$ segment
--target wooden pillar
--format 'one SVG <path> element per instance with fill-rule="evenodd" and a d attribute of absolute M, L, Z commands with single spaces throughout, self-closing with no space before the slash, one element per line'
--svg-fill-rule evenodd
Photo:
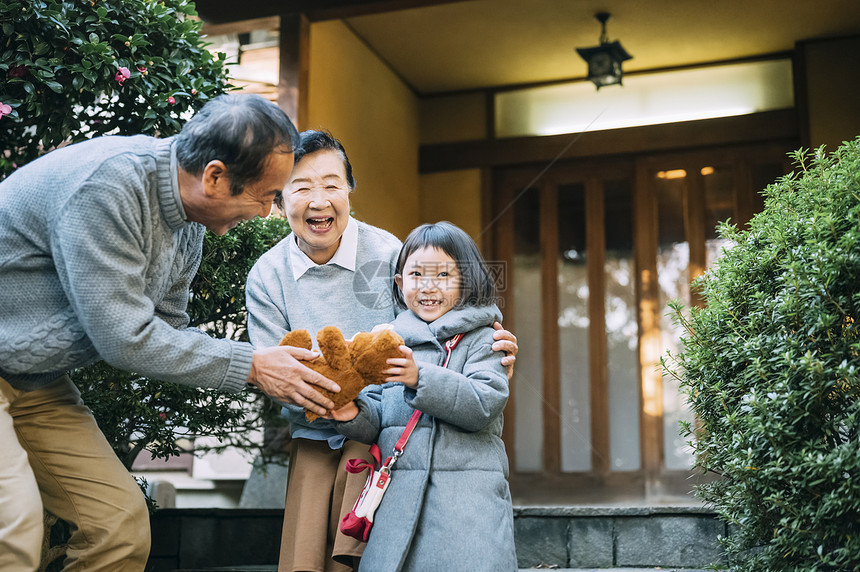
<path fill-rule="evenodd" d="M 663 404 L 662 375 L 656 366 L 662 354 L 660 327 L 661 309 L 659 305 L 659 292 L 657 278 L 657 213 L 650 172 L 646 165 L 640 163 L 637 167 L 637 175 L 634 199 L 637 284 L 639 297 L 640 341 L 641 417 L 640 435 L 642 467 L 648 479 L 653 480 L 662 468 L 664 461 L 663 426 Z"/>
<path fill-rule="evenodd" d="M 691 282 L 696 278 L 704 273 L 706 265 L 705 230 L 705 220 L 706 210 L 704 194 L 704 184 L 703 177 L 700 173 L 697 164 L 691 162 L 685 166 L 687 173 L 685 191 L 685 211 L 684 215 L 685 223 L 685 232 L 689 248 L 689 264 L 688 281 Z M 690 293 L 690 306 L 703 307 L 703 302 L 700 291 L 691 286 Z"/>
<path fill-rule="evenodd" d="M 557 185 L 544 181 L 540 192 L 540 230 L 541 274 L 543 391 L 543 416 L 544 420 L 543 457 L 544 471 L 550 474 L 558 474 L 561 470 L 561 408 L 558 317 L 559 313 L 558 290 L 558 210 Z"/>
<path fill-rule="evenodd" d="M 290 14 L 280 16 L 279 43 L 279 67 L 278 104 L 289 116 L 299 130 L 305 129 L 307 125 L 307 105 L 309 61 L 309 22 L 304 14 Z"/>
<path fill-rule="evenodd" d="M 501 299 L 505 327 L 516 334 L 517 326 L 515 321 L 513 281 L 514 241 L 514 208 L 504 209 L 504 205 L 511 205 L 514 200 L 514 189 L 510 185 L 493 187 L 494 179 L 492 172 L 484 172 L 484 180 L 489 181 L 485 187 L 485 193 L 489 193 L 495 188 L 501 189 L 497 200 L 493 201 L 493 196 L 484 201 L 490 205 L 489 218 L 485 219 L 484 224 L 488 229 L 484 236 L 492 235 L 492 240 L 482 242 L 487 252 L 492 252 L 491 263 L 503 265 L 503 287 L 497 294 Z M 517 368 L 515 364 L 514 376 L 509 382 L 509 397 L 504 413 L 504 421 L 502 437 L 506 447 L 511 471 L 516 471 L 516 399 Z"/>
<path fill-rule="evenodd" d="M 591 453 L 592 471 L 600 475 L 607 475 L 610 470 L 610 445 L 609 422 L 610 412 L 605 310 L 605 223 L 603 193 L 603 181 L 595 177 L 590 177 L 586 184 L 586 222 L 587 268 L 589 291 L 588 311 L 589 315 L 589 354 L 591 426 Z"/>

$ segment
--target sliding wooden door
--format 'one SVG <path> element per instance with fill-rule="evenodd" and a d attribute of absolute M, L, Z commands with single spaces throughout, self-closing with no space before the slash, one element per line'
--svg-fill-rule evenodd
<path fill-rule="evenodd" d="M 784 146 L 757 146 L 692 153 L 562 162 L 553 165 L 496 169 L 492 192 L 493 255 L 507 270 L 503 295 L 506 324 L 518 335 L 520 348 L 506 421 L 505 438 L 510 456 L 514 496 L 523 502 L 613 500 L 683 494 L 689 489 L 691 456 L 678 430 L 678 421 L 690 418 L 681 394 L 661 377 L 658 362 L 668 349 L 678 349 L 678 333 L 666 315 L 666 301 L 676 298 L 685 305 L 701 303 L 690 291 L 689 281 L 715 260 L 724 246 L 714 231 L 717 222 L 728 218 L 743 223 L 762 205 L 756 191 L 785 171 Z"/>

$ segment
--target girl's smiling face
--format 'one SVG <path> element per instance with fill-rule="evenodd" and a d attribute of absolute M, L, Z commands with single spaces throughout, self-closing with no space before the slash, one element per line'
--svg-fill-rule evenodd
<path fill-rule="evenodd" d="M 460 275 L 455 260 L 439 248 L 425 247 L 412 252 L 406 259 L 401 274 L 395 275 L 395 280 L 402 293 L 407 307 L 423 320 L 428 323 L 437 319 L 455 307 L 459 299 L 460 291 Z"/>

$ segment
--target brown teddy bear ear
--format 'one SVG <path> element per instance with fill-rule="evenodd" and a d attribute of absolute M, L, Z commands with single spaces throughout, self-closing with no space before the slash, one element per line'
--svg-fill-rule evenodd
<path fill-rule="evenodd" d="M 370 346 L 374 337 L 374 334 L 367 332 L 361 332 L 356 334 L 348 345 L 351 358 L 354 361 L 360 355 L 369 349 Z"/>
<path fill-rule="evenodd" d="M 336 370 L 342 370 L 351 369 L 351 361 L 349 351 L 341 331 L 336 326 L 326 326 L 317 333 L 317 340 L 320 351 L 330 366 Z"/>
<path fill-rule="evenodd" d="M 291 331 L 286 333 L 278 345 L 283 346 L 291 346 L 311 350 L 312 348 L 312 342 L 309 331 L 302 329 Z"/>
<path fill-rule="evenodd" d="M 403 338 L 393 330 L 388 329 L 377 332 L 373 334 L 373 344 L 376 349 L 380 351 L 387 351 L 392 348 L 396 348 L 404 344 Z"/>
<path fill-rule="evenodd" d="M 388 368 L 387 359 L 401 357 L 399 346 L 403 344 L 403 339 L 392 330 L 383 330 L 374 334 L 374 339 L 369 348 L 354 360 L 354 367 L 368 384 L 380 384 L 385 383 L 386 375 L 381 372 Z"/>

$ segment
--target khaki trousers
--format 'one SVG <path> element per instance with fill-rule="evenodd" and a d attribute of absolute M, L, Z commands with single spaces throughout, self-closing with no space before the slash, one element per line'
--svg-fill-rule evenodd
<path fill-rule="evenodd" d="M 144 571 L 150 548 L 149 518 L 143 495 L 133 478 L 119 460 L 99 429 L 90 411 L 81 400 L 79 391 L 66 375 L 42 389 L 28 392 L 16 390 L 0 377 L 0 569 L 4 572 L 32 572 L 38 568 L 43 534 L 43 509 L 72 524 L 72 532 L 64 568 L 65 572 Z"/>
<path fill-rule="evenodd" d="M 278 570 L 282 572 L 350 572 L 362 553 L 366 544 L 340 533 L 339 525 L 342 518 L 351 511 L 367 479 L 367 473 L 351 474 L 345 470 L 346 462 L 352 458 L 362 458 L 370 462 L 369 446 L 355 441 L 346 441 L 341 449 L 332 450 L 327 442 L 298 438 L 291 441 L 286 501 Z"/>

